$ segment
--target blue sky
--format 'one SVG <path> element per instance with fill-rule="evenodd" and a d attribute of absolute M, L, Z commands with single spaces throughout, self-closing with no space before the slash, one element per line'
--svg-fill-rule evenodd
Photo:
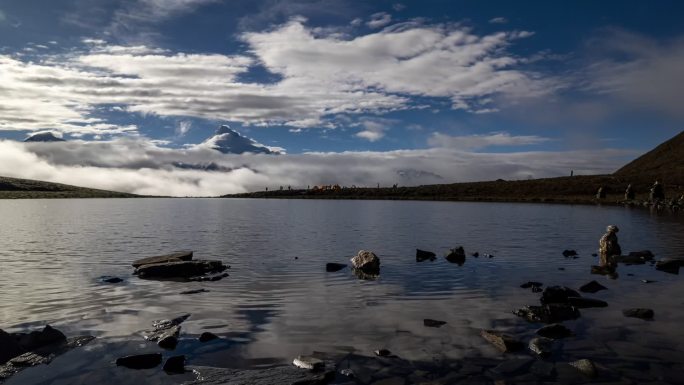
<path fill-rule="evenodd" d="M 199 146 L 223 123 L 262 145 L 282 148 L 289 155 L 316 153 L 369 153 L 383 158 L 402 151 L 457 151 L 461 153 L 521 156 L 528 152 L 571 155 L 579 151 L 611 154 L 579 169 L 604 172 L 680 132 L 684 118 L 680 103 L 684 95 L 684 23 L 684 4 L 677 1 L 584 1 L 568 2 L 524 1 L 314 1 L 126 0 L 114 1 L 56 0 L 48 2 L 4 0 L 0 4 L 0 139 L 20 141 L 32 133 L 49 130 L 84 144 L 124 141 L 181 151 Z M 515 172 L 510 177 L 554 175 L 560 167 L 545 171 Z M 444 175 L 447 180 L 479 179 Z"/>

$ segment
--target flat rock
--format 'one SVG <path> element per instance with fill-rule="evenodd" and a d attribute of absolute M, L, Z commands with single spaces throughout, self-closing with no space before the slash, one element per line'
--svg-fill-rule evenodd
<path fill-rule="evenodd" d="M 524 344 L 520 341 L 509 335 L 502 332 L 497 331 L 493 330 L 481 330 L 481 336 L 493 345 L 502 352 L 512 352 L 520 350 L 524 347 Z"/>
<path fill-rule="evenodd" d="M 194 381 L 186 382 L 185 385 L 198 385 L 202 384 L 209 385 L 316 385 L 324 385 L 329 383 L 336 376 L 334 371 L 318 373 L 307 370 L 300 369 L 293 366 L 280 366 L 271 368 L 246 370 L 203 367 L 190 367 L 196 373 L 198 379 Z"/>
<path fill-rule="evenodd" d="M 644 308 L 633 308 L 631 309 L 627 309 L 623 310 L 623 314 L 625 317 L 638 318 L 642 319 L 649 320 L 653 319 L 654 315 L 654 311 L 652 309 Z"/>
<path fill-rule="evenodd" d="M 544 358 L 548 357 L 552 354 L 554 345 L 554 340 L 550 338 L 542 337 L 536 337 L 531 339 L 528 345 L 529 350 L 538 356 Z"/>
<path fill-rule="evenodd" d="M 133 267 L 138 268 L 143 265 L 152 264 L 173 262 L 182 261 L 188 261 L 192 260 L 193 256 L 193 251 L 179 251 L 169 254 L 156 256 L 139 259 L 133 262 L 132 265 Z"/>
<path fill-rule="evenodd" d="M 581 314 L 576 307 L 566 304 L 559 304 L 553 303 L 541 306 L 527 306 L 512 312 L 518 316 L 524 318 L 530 322 L 552 323 L 556 323 L 579 318 Z"/>
<path fill-rule="evenodd" d="M 592 378 L 596 378 L 598 374 L 595 364 L 591 360 L 585 359 L 581 359 L 568 364 L 574 368 L 587 377 Z"/>
<path fill-rule="evenodd" d="M 116 361 L 116 365 L 125 367 L 131 369 L 148 369 L 156 367 L 160 365 L 162 361 L 162 355 L 159 353 L 152 353 L 150 354 L 132 355 L 119 358 Z"/>
<path fill-rule="evenodd" d="M 416 260 L 417 262 L 421 262 L 427 260 L 434 261 L 436 258 L 436 254 L 433 252 L 417 249 L 416 250 Z"/>
<path fill-rule="evenodd" d="M 560 339 L 572 336 L 575 334 L 569 329 L 561 324 L 552 324 L 543 327 L 537 330 L 537 334 L 543 337 L 555 339 Z"/>
<path fill-rule="evenodd" d="M 668 273 L 675 274 L 679 274 L 680 267 L 684 265 L 684 259 L 679 259 L 669 258 L 667 259 L 663 259 L 656 262 L 655 266 L 656 270 L 662 271 Z"/>
<path fill-rule="evenodd" d="M 300 355 L 293 360 L 293 365 L 299 368 L 309 370 L 316 371 L 325 369 L 325 362 L 315 357 L 310 356 L 306 356 Z"/>
<path fill-rule="evenodd" d="M 170 320 L 168 319 L 158 320 L 153 322 L 153 327 L 154 329 L 143 332 L 144 338 L 149 341 L 156 341 L 160 347 L 167 349 L 174 349 L 178 342 L 178 338 L 180 334 L 180 324 L 181 324 L 190 317 L 190 314 L 185 314 Z"/>
<path fill-rule="evenodd" d="M 580 291 L 586 293 L 595 293 L 602 290 L 607 290 L 607 288 L 596 281 L 592 279 L 592 281 L 584 285 L 579 288 Z"/>
<path fill-rule="evenodd" d="M 204 332 L 200 335 L 199 340 L 200 342 L 204 343 L 212 340 L 219 339 L 220 337 L 210 332 Z"/>
<path fill-rule="evenodd" d="M 202 276 L 206 274 L 222 272 L 227 268 L 221 261 L 213 260 L 192 260 L 188 261 L 177 261 L 147 264 L 141 266 L 137 268 L 136 273 L 140 278 L 188 278 Z"/>
<path fill-rule="evenodd" d="M 178 356 L 173 356 L 168 358 L 164 364 L 163 369 L 165 372 L 173 374 L 180 374 L 185 372 L 185 355 L 180 355 Z"/>
<path fill-rule="evenodd" d="M 326 266 L 326 271 L 329 272 L 336 272 L 341 270 L 347 267 L 347 264 L 337 263 L 327 263 Z"/>
<path fill-rule="evenodd" d="M 438 328 L 446 324 L 448 322 L 444 321 L 429 319 L 425 319 L 423 320 L 424 326 L 429 327 Z"/>

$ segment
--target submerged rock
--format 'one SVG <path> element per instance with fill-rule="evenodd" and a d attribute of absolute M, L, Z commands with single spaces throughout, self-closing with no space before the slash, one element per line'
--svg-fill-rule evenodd
<path fill-rule="evenodd" d="M 119 283 L 125 281 L 121 278 L 112 276 L 101 276 L 99 279 L 100 282 L 105 283 L 110 283 L 114 284 L 115 283 Z"/>
<path fill-rule="evenodd" d="M 132 369 L 148 369 L 156 367 L 161 364 L 162 360 L 162 355 L 159 353 L 152 353 L 150 354 L 134 355 L 122 357 L 116 360 L 116 365 L 121 366 Z"/>
<path fill-rule="evenodd" d="M 304 369 L 315 371 L 321 370 L 325 368 L 325 362 L 317 358 L 309 356 L 301 356 L 301 355 L 293 360 L 293 365 L 299 368 Z"/>
<path fill-rule="evenodd" d="M 581 295 L 576 291 L 567 287 L 561 286 L 552 286 L 545 288 L 540 299 L 542 304 L 549 304 L 553 303 L 557 304 L 562 303 L 568 303 L 570 297 L 581 297 Z"/>
<path fill-rule="evenodd" d="M 343 269 L 347 267 L 347 265 L 346 264 L 336 263 L 327 263 L 326 266 L 326 271 L 329 272 L 336 272 Z"/>
<path fill-rule="evenodd" d="M 136 272 L 140 278 L 189 278 L 202 276 L 206 274 L 223 272 L 227 267 L 221 261 L 209 260 L 192 260 L 188 261 L 180 261 L 146 264 L 139 267 Z"/>
<path fill-rule="evenodd" d="M 387 349 L 383 348 L 375 351 L 374 350 L 374 354 L 377 356 L 382 357 L 388 357 L 392 355 L 391 351 Z"/>
<path fill-rule="evenodd" d="M 574 368 L 587 377 L 592 378 L 596 378 L 598 374 L 597 369 L 595 365 L 591 360 L 585 359 L 581 359 L 568 364 Z"/>
<path fill-rule="evenodd" d="M 199 340 L 200 342 L 204 343 L 212 340 L 219 339 L 220 337 L 210 332 L 204 332 L 200 335 Z"/>
<path fill-rule="evenodd" d="M 652 309 L 644 308 L 635 308 L 631 309 L 627 309 L 623 310 L 623 314 L 625 317 L 638 318 L 646 320 L 650 320 L 654 318 L 654 312 Z"/>
<path fill-rule="evenodd" d="M 143 265 L 152 264 L 173 262 L 184 261 L 188 261 L 192 260 L 193 256 L 193 251 L 179 251 L 174 253 L 163 255 L 144 258 L 134 261 L 132 264 L 133 267 L 138 268 Z"/>
<path fill-rule="evenodd" d="M 560 339 L 572 336 L 575 334 L 569 329 L 561 324 L 552 324 L 543 327 L 537 330 L 537 334 L 543 337 L 554 339 Z"/>
<path fill-rule="evenodd" d="M 430 319 L 424 319 L 423 324 L 424 322 L 424 326 L 429 327 L 438 328 L 446 324 L 448 322 Z"/>
<path fill-rule="evenodd" d="M 518 316 L 524 318 L 530 322 L 553 323 L 563 322 L 563 321 L 576 319 L 580 317 L 580 313 L 577 308 L 568 304 L 561 304 L 553 303 L 540 306 L 527 306 L 512 312 Z"/>
<path fill-rule="evenodd" d="M 165 349 L 172 350 L 176 347 L 181 328 L 180 324 L 190 317 L 190 314 L 186 314 L 170 320 L 167 319 L 154 321 L 153 324 L 154 330 L 149 330 L 143 333 L 145 339 L 149 341 L 156 341 L 159 346 Z"/>
<path fill-rule="evenodd" d="M 184 295 L 198 294 L 200 293 L 209 292 L 209 290 L 205 289 L 202 288 L 202 289 L 189 290 L 180 292 L 179 294 Z"/>
<path fill-rule="evenodd" d="M 528 281 L 528 282 L 521 284 L 520 287 L 524 289 L 537 287 L 539 288 L 543 286 L 543 283 L 534 281 Z"/>
<path fill-rule="evenodd" d="M 445 257 L 447 261 L 461 265 L 465 263 L 466 256 L 465 254 L 464 247 L 460 246 L 458 248 L 454 248 L 450 250 L 450 251 Z"/>
<path fill-rule="evenodd" d="M 195 381 L 186 382 L 185 385 L 282 385 L 324 385 L 329 383 L 335 378 L 335 371 L 315 372 L 300 369 L 293 366 L 279 366 L 271 368 L 242 370 L 205 367 L 190 367 L 197 375 L 198 379 Z"/>
<path fill-rule="evenodd" d="M 512 352 L 520 350 L 524 347 L 524 344 L 520 341 L 509 335 L 502 332 L 497 331 L 493 330 L 481 330 L 481 336 L 486 340 L 493 345 L 502 352 Z"/>
<path fill-rule="evenodd" d="M 679 274 L 680 267 L 684 265 L 684 259 L 663 259 L 658 261 L 657 261 L 655 266 L 656 270 L 662 271 L 668 273 L 675 274 Z"/>
<path fill-rule="evenodd" d="M 576 251 L 574 250 L 569 250 L 567 249 L 562 252 L 563 256 L 567 258 L 568 257 L 576 256 L 578 255 Z"/>
<path fill-rule="evenodd" d="M 596 281 L 594 280 L 580 287 L 579 289 L 581 292 L 590 293 L 595 293 L 602 290 L 607 290 L 607 288 Z"/>
<path fill-rule="evenodd" d="M 355 257 L 351 259 L 352 266 L 356 269 L 358 269 L 368 273 L 375 274 L 379 274 L 380 266 L 380 259 L 373 253 L 369 251 L 364 250 L 360 250 Z"/>
<path fill-rule="evenodd" d="M 427 260 L 434 261 L 436 258 L 436 254 L 432 252 L 418 249 L 416 249 L 416 260 L 417 262 L 421 262 Z"/>
<path fill-rule="evenodd" d="M 168 373 L 175 374 L 181 374 L 185 372 L 185 355 L 180 355 L 178 356 L 173 356 L 167 359 L 163 366 L 163 370 Z"/>

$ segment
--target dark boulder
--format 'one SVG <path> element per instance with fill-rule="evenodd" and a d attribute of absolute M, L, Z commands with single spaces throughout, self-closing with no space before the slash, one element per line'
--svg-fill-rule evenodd
<path fill-rule="evenodd" d="M 188 278 L 202 276 L 206 274 L 222 272 L 227 268 L 221 261 L 205 260 L 192 260 L 190 261 L 183 261 L 169 262 L 150 264 L 146 264 L 139 267 L 135 272 L 142 278 Z"/>
<path fill-rule="evenodd" d="M 347 265 L 346 264 L 336 263 L 327 263 L 326 266 L 326 271 L 329 272 L 336 272 L 341 270 L 347 267 Z"/>
<path fill-rule="evenodd" d="M 466 257 L 464 249 L 461 245 L 460 247 L 451 249 L 450 251 L 445 257 L 448 262 L 455 263 L 461 265 L 465 264 Z"/>
<path fill-rule="evenodd" d="M 380 260 L 373 252 L 361 250 L 351 260 L 353 268 L 372 275 L 378 275 L 380 271 Z"/>
<path fill-rule="evenodd" d="M 537 330 L 537 334 L 543 337 L 555 339 L 560 339 L 572 336 L 575 334 L 569 329 L 561 324 L 552 324 L 543 327 Z"/>
<path fill-rule="evenodd" d="M 423 322 L 425 327 L 429 327 L 438 328 L 446 324 L 448 322 L 431 319 L 424 319 L 424 321 Z"/>
<path fill-rule="evenodd" d="M 16 338 L 12 335 L 0 329 L 0 364 L 3 364 L 13 358 L 23 353 L 24 351 L 20 346 Z"/>
<path fill-rule="evenodd" d="M 125 367 L 131 369 L 148 369 L 156 367 L 160 365 L 162 361 L 162 355 L 159 353 L 148 354 L 134 355 L 122 357 L 116 360 L 116 365 Z"/>
<path fill-rule="evenodd" d="M 559 303 L 568 303 L 570 297 L 582 297 L 577 291 L 563 286 L 550 286 L 543 291 L 542 296 L 540 300 L 542 304 Z"/>
<path fill-rule="evenodd" d="M 493 330 L 481 330 L 481 336 L 487 341 L 493 345 L 502 352 L 512 352 L 521 350 L 525 346 L 522 342 L 509 335 L 502 332 L 497 331 Z"/>
<path fill-rule="evenodd" d="M 138 268 L 143 265 L 152 264 L 173 262 L 184 261 L 188 261 L 192 260 L 193 256 L 193 251 L 180 251 L 174 253 L 163 255 L 144 258 L 134 261 L 132 264 L 133 267 Z"/>
<path fill-rule="evenodd" d="M 542 337 L 536 337 L 531 339 L 528 345 L 529 350 L 531 351 L 539 357 L 544 358 L 551 356 L 554 346 L 554 340 L 550 338 Z"/>
<path fill-rule="evenodd" d="M 553 323 L 563 322 L 563 321 L 576 319 L 580 317 L 580 313 L 577 308 L 568 304 L 561 304 L 553 303 L 540 306 L 527 306 L 512 312 L 516 315 L 525 319 L 530 322 Z"/>
<path fill-rule="evenodd" d="M 20 347 L 25 351 L 31 351 L 46 346 L 54 344 L 62 343 L 66 341 L 66 336 L 58 330 L 53 328 L 49 325 L 46 325 L 42 331 L 33 331 L 27 334 L 17 333 L 15 336 Z"/>
<path fill-rule="evenodd" d="M 220 338 L 216 335 L 210 332 L 204 332 L 200 335 L 199 340 L 200 342 L 204 343 L 213 340 L 218 339 Z"/>
<path fill-rule="evenodd" d="M 578 255 L 576 251 L 574 250 L 569 250 L 567 249 L 562 252 L 563 256 L 567 258 L 568 257 L 576 256 Z"/>
<path fill-rule="evenodd" d="M 432 252 L 418 249 L 416 249 L 416 260 L 417 262 L 421 262 L 427 260 L 434 261 L 436 258 L 436 254 Z"/>
<path fill-rule="evenodd" d="M 178 356 L 173 356 L 167 359 L 163 366 L 164 371 L 170 374 L 181 374 L 185 372 L 185 355 L 180 355 Z"/>
<path fill-rule="evenodd" d="M 638 318 L 646 320 L 650 320 L 654 318 L 654 312 L 652 309 L 642 308 L 635 308 L 631 309 L 627 309 L 623 310 L 623 314 L 625 317 Z"/>
<path fill-rule="evenodd" d="M 594 280 L 580 287 L 579 289 L 581 292 L 590 293 L 595 293 L 602 290 L 607 290 L 607 288 L 596 281 Z"/>
<path fill-rule="evenodd" d="M 157 340 L 158 346 L 164 349 L 171 350 L 175 349 L 178 343 L 178 338 L 180 334 L 180 325 L 175 325 L 163 331 L 159 336 Z"/>
<path fill-rule="evenodd" d="M 662 271 L 668 273 L 675 274 L 679 274 L 680 267 L 684 265 L 684 259 L 663 259 L 658 261 L 657 261 L 655 266 L 656 270 Z"/>

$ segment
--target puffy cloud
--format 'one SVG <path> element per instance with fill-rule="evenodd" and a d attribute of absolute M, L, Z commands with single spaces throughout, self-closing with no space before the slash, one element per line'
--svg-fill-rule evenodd
<path fill-rule="evenodd" d="M 539 144 L 550 141 L 548 138 L 537 136 L 514 136 L 504 132 L 481 135 L 452 136 L 435 132 L 428 139 L 428 144 L 434 147 L 441 147 L 462 150 L 476 150 L 496 146 L 519 146 Z"/>
<path fill-rule="evenodd" d="M 207 148 L 174 149 L 162 148 L 141 139 L 125 138 L 107 142 L 93 142 L 23 143 L 11 141 L 0 141 L 0 175 L 42 180 L 142 194 L 184 196 L 209 196 L 258 190 L 280 186 L 305 187 L 309 185 L 339 183 L 343 185 L 374 186 L 378 183 L 386 187 L 397 182 L 401 185 L 503 178 L 512 179 L 566 175 L 571 169 L 578 173 L 604 173 L 613 171 L 636 153 L 606 149 L 598 151 L 493 153 L 475 153 L 443 148 L 381 152 L 314 153 L 276 156 L 257 154 L 229 155 Z"/>
<path fill-rule="evenodd" d="M 363 118 L 359 124 L 363 127 L 363 130 L 355 134 L 356 137 L 362 138 L 367 140 L 373 142 L 377 141 L 381 139 L 385 136 L 385 131 L 389 130 L 391 124 L 397 123 L 395 121 L 387 119 L 377 118 Z"/>

